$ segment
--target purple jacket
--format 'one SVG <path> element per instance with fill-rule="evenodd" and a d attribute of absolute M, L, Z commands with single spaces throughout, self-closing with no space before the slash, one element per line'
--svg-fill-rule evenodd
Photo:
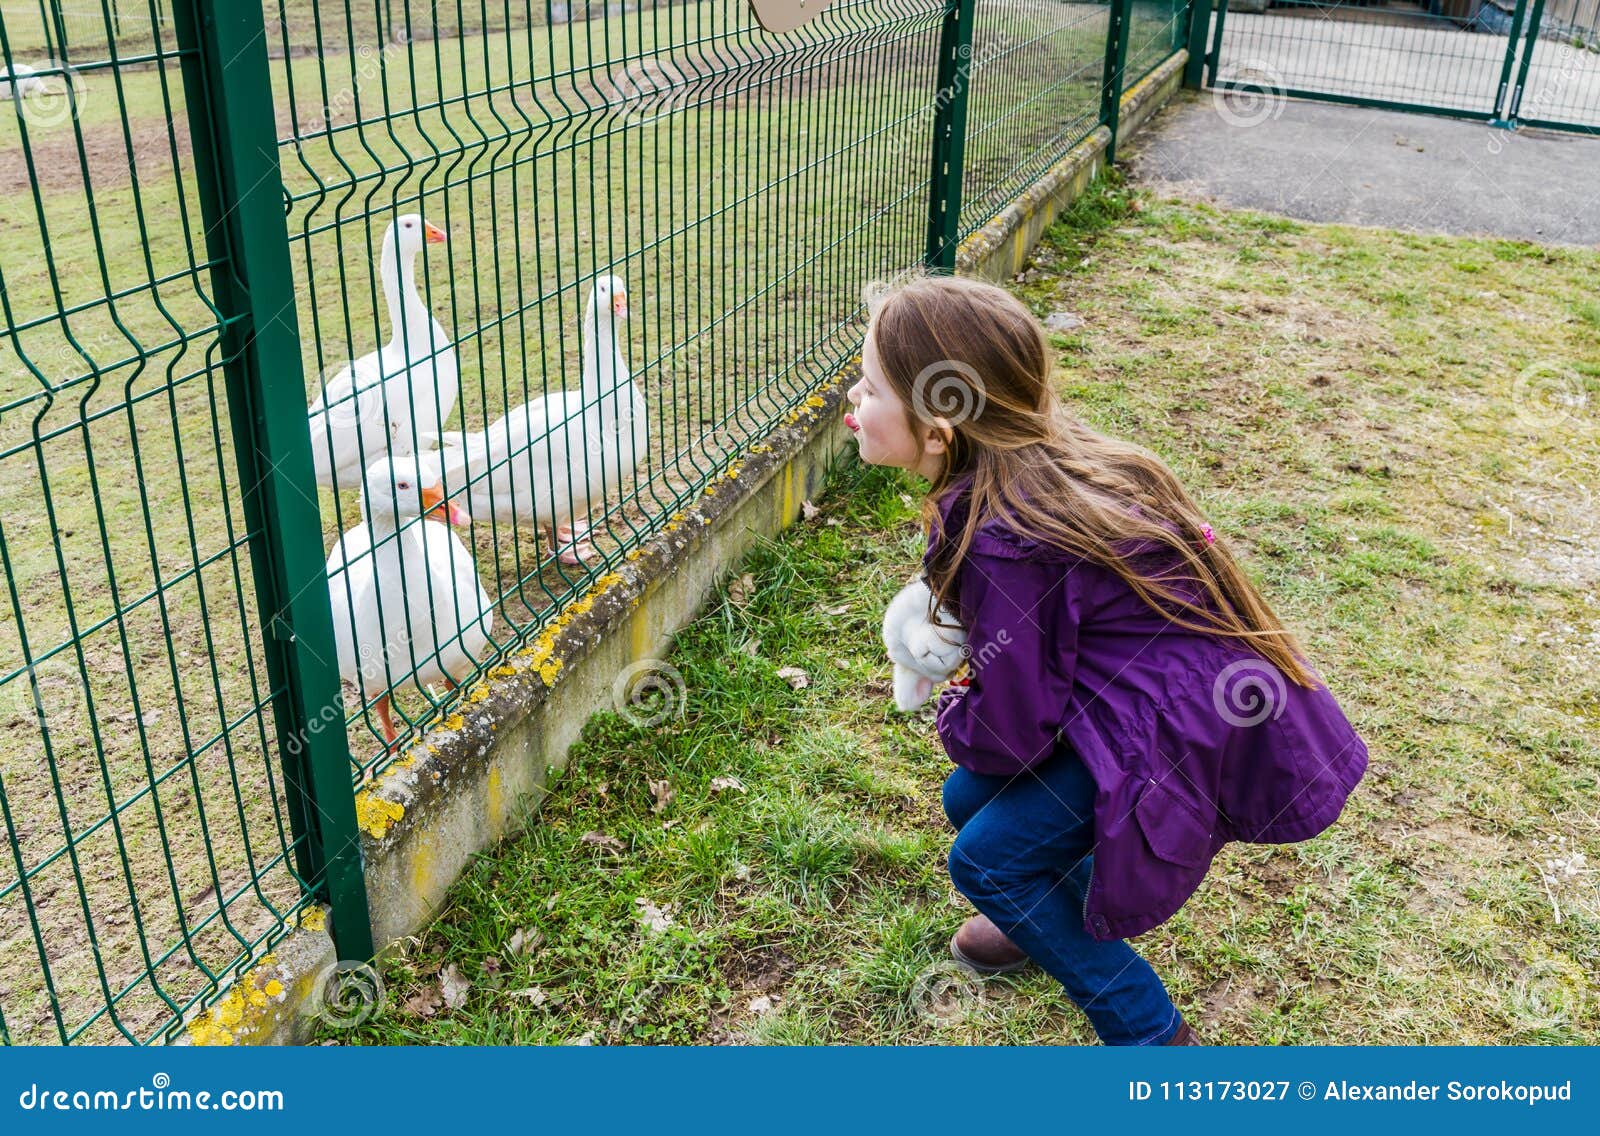
<path fill-rule="evenodd" d="M 1325 686 L 1311 691 L 1288 679 L 1262 657 L 1222 637 L 1184 630 L 1155 612 L 1114 572 L 1072 554 L 1031 543 L 992 520 L 981 526 L 957 577 L 955 602 L 971 653 L 971 685 L 945 688 L 937 703 L 937 731 L 952 761 L 979 774 L 1015 775 L 1067 745 L 1079 755 L 1097 783 L 1094 866 L 1085 906 L 1085 928 L 1099 941 L 1130 937 L 1157 926 L 1177 911 L 1201 883 L 1217 850 L 1226 842 L 1287 843 L 1311 838 L 1331 825 L 1367 768 L 1367 749 Z M 967 502 L 963 481 L 939 505 L 951 540 L 958 540 Z"/>

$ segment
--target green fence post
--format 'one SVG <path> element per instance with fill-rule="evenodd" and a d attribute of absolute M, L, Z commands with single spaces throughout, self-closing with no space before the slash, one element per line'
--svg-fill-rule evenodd
<path fill-rule="evenodd" d="M 1214 87 L 1219 66 L 1224 25 L 1228 6 L 1227 0 L 1215 0 L 1215 19 L 1210 47 L 1204 58 L 1208 69 L 1206 83 Z"/>
<path fill-rule="evenodd" d="M 1527 6 L 1527 0 L 1517 0 L 1507 40 L 1500 77 L 1494 102 L 1491 108 L 1491 124 L 1504 127 L 1514 127 L 1511 110 L 1507 99 L 1508 91 L 1511 85 L 1511 76 Z M 1539 14 L 1536 9 L 1535 16 L 1535 27 Z"/>
<path fill-rule="evenodd" d="M 1109 128 L 1111 136 L 1106 149 L 1105 160 L 1108 165 L 1114 163 L 1128 44 L 1128 30 L 1132 0 L 1110 0 L 1105 58 L 1103 71 L 1100 122 Z"/>
<path fill-rule="evenodd" d="M 1521 104 L 1533 53 L 1538 39 L 1546 0 L 1534 0 L 1532 9 L 1528 16 L 1528 22 L 1516 78 L 1505 106 L 1503 124 L 1515 128 L 1520 117 Z M 1514 26 L 1512 33 L 1512 41 L 1508 46 L 1508 64 L 1510 50 L 1515 46 L 1516 30 Z M 1519 3 L 1518 12 L 1523 5 Z"/>
<path fill-rule="evenodd" d="M 1186 89 L 1197 90 L 1202 89 L 1206 50 L 1206 42 L 1210 27 L 1213 0 L 1190 0 L 1186 45 L 1188 53 L 1184 72 L 1183 85 Z"/>
<path fill-rule="evenodd" d="M 948 0 L 941 32 L 937 67 L 930 188 L 926 265 L 931 271 L 954 272 L 959 233 L 965 133 L 975 0 Z"/>
<path fill-rule="evenodd" d="M 373 948 L 335 649 L 309 429 L 262 5 L 228 0 L 176 0 L 173 15 L 180 51 L 197 186 L 218 310 L 223 318 L 222 355 L 264 637 L 263 648 L 274 693 L 274 716 L 301 875 L 331 906 L 331 932 L 341 959 L 370 960 Z"/>

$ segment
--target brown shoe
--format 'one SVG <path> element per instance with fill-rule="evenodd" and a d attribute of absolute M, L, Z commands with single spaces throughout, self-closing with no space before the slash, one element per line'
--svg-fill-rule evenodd
<path fill-rule="evenodd" d="M 1187 1022 L 1181 1022 L 1177 1032 L 1167 1045 L 1193 1045 L 1197 1046 L 1205 1044 L 1193 1032 Z"/>
<path fill-rule="evenodd" d="M 1030 959 L 987 917 L 980 914 L 967 919 L 953 936 L 950 945 L 951 954 L 958 961 L 981 974 L 998 974 L 1016 971 L 1029 965 Z"/>

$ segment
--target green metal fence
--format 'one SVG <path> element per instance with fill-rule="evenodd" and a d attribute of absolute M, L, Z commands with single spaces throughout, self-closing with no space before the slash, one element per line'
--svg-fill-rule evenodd
<path fill-rule="evenodd" d="M 8 840 L 0 878 L 0 1032 L 9 1042 L 158 1040 L 172 1036 L 315 905 L 327 904 L 341 958 L 372 955 L 352 790 L 464 699 L 483 674 L 531 648 L 567 604 L 663 527 L 860 352 L 865 282 L 919 262 L 949 267 L 956 245 L 1097 126 L 1121 90 L 1172 52 L 1187 14 L 1165 2 L 839 0 L 811 24 L 781 36 L 763 32 L 741 0 L 588 7 L 505 0 L 274 0 L 262 6 L 213 0 L 8 0 L 0 6 L 0 175 L 10 192 L 0 267 L 0 544 L 7 586 L 0 622 L 0 805 Z M 588 525 L 587 549 L 548 528 Z M 473 523 L 445 525 L 453 505 Z"/>
<path fill-rule="evenodd" d="M 1528 125 L 1600 134 L 1600 0 L 1426 0 L 1375 7 L 1343 0 L 1264 0 L 1235 12 L 1222 0 L 1211 22 L 1210 84 L 1218 89 L 1248 92 L 1260 108 L 1262 97 L 1298 97 L 1483 120 L 1506 126 Z"/>

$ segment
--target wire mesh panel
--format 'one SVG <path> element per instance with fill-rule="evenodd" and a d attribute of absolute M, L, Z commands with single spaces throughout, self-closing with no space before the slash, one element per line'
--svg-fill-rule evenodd
<path fill-rule="evenodd" d="M 1501 86 L 1509 70 L 1510 20 L 1502 26 L 1438 12 L 1451 7 L 1400 1 L 1384 5 L 1314 0 L 1278 0 L 1262 12 L 1226 11 L 1214 87 L 1260 90 L 1407 109 L 1450 112 L 1465 117 L 1494 117 Z"/>
<path fill-rule="evenodd" d="M 1600 0 L 1550 0 L 1538 14 L 1524 48 L 1525 55 L 1511 116 L 1528 124 L 1600 133 Z"/>
<path fill-rule="evenodd" d="M 44 30 L 41 5 L 9 4 L 0 13 L 0 61 L 10 79 L 0 110 L 0 176 L 9 202 L 0 249 L 0 491 L 12 505 L 0 519 L 0 555 L 8 584 L 0 610 L 0 804 L 8 839 L 0 874 L 0 1002 L 11 1041 L 146 1040 L 162 1032 L 280 933 L 306 891 L 295 873 L 266 708 L 273 694 L 259 648 L 262 639 L 219 349 L 219 319 L 207 295 L 209 272 L 189 167 L 183 89 L 163 7 L 101 7 L 97 24 L 80 11 Z"/>
<path fill-rule="evenodd" d="M 347 679 L 351 750 L 366 773 L 429 719 L 451 709 L 453 694 L 545 628 L 558 610 L 672 518 L 860 348 L 864 283 L 917 261 L 925 235 L 928 138 L 921 110 L 930 101 L 939 3 L 837 3 L 813 23 L 779 38 L 762 31 L 741 1 L 648 5 L 632 10 L 483 5 L 470 36 L 435 23 L 437 4 L 391 0 L 363 5 L 276 5 L 274 79 L 308 377 L 329 541 L 344 533 L 329 566 Z M 450 499 L 423 518 L 422 496 L 395 483 L 395 516 L 364 520 L 358 503 L 375 458 L 412 455 L 394 467 L 441 480 Z M 423 569 L 431 547 L 435 565 L 464 564 L 449 582 Z"/>
<path fill-rule="evenodd" d="M 981 227 L 1023 189 L 1095 128 L 1100 108 L 1100 82 L 1108 29 L 1107 3 L 1075 3 L 1058 0 L 995 0 L 978 4 L 974 21 L 960 231 L 963 236 Z"/>
<path fill-rule="evenodd" d="M 1130 9 L 1129 43 L 1126 60 L 1125 87 L 1131 87 L 1151 72 L 1184 44 L 1189 0 L 1134 0 Z"/>

